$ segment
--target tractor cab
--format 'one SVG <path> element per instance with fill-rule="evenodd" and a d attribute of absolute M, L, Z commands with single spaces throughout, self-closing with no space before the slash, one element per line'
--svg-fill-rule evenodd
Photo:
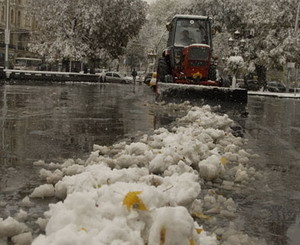
<path fill-rule="evenodd" d="M 192 44 L 205 44 L 211 46 L 211 19 L 207 17 L 199 16 L 176 15 L 168 25 L 167 23 L 167 28 L 169 31 L 168 47 L 185 47 Z"/>
<path fill-rule="evenodd" d="M 163 56 L 159 61 L 158 68 L 158 76 L 161 82 L 166 82 L 165 76 L 168 75 L 169 81 L 177 83 L 185 83 L 211 85 L 217 85 L 215 76 L 216 70 L 212 61 L 212 44 L 211 21 L 210 17 L 189 15 L 175 15 L 167 27 L 169 34 L 167 45 L 167 49 L 164 51 Z"/>

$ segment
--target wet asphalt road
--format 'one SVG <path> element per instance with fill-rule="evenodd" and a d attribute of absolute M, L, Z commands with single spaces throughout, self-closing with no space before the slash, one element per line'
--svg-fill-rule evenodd
<path fill-rule="evenodd" d="M 66 158 L 81 158 L 91 151 L 93 144 L 110 145 L 117 141 L 134 137 L 138 132 L 145 133 L 151 133 L 153 129 L 166 125 L 174 119 L 166 114 L 156 114 L 149 105 L 154 102 L 154 95 L 150 89 L 144 85 L 134 85 L 82 84 L 68 85 L 46 85 L 42 86 L 12 85 L 5 85 L 0 88 L 0 200 L 10 204 L 5 207 L 0 205 L 0 217 L 11 215 L 18 209 L 16 203 L 31 192 L 34 187 L 41 184 L 38 175 L 39 169 L 31 165 L 34 161 L 42 159 L 48 162 L 52 161 L 56 162 Z M 221 106 L 221 111 L 229 114 L 240 126 L 240 130 L 248 140 L 246 148 L 260 156 L 251 160 L 255 167 L 264 173 L 264 178 L 252 184 L 251 188 L 243 190 L 235 194 L 234 200 L 239 204 L 239 211 L 245 218 L 245 229 L 250 235 L 264 237 L 269 244 L 281 244 L 296 245 L 300 244 L 300 177 L 300 100 L 259 97 L 251 96 L 246 108 L 230 104 Z M 39 202 L 32 211 L 37 217 L 42 211 L 47 203 Z"/>
<path fill-rule="evenodd" d="M 254 96 L 250 98 L 247 109 L 248 115 L 246 118 L 238 118 L 239 122 L 246 131 L 245 137 L 249 140 L 247 147 L 260 156 L 252 161 L 256 168 L 263 171 L 265 178 L 257 183 L 253 183 L 253 190 L 245 191 L 239 198 L 241 211 L 247 218 L 249 233 L 258 234 L 267 239 L 268 244 L 285 245 L 285 244 L 294 245 L 300 244 L 300 145 L 300 100 L 294 99 L 284 99 Z"/>

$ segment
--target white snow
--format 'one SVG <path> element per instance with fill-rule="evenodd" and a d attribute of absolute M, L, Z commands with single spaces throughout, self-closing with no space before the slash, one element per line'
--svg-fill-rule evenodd
<path fill-rule="evenodd" d="M 233 91 L 244 91 L 245 89 L 240 88 L 236 88 L 222 87 L 210 86 L 198 85 L 194 85 L 190 84 L 187 86 L 186 84 L 168 83 L 162 83 L 160 82 L 157 88 L 158 88 L 158 93 L 161 94 L 168 90 L 173 89 L 180 91 L 190 90 L 191 91 L 211 91 L 216 89 L 216 88 L 223 93 L 229 93 Z"/>
<path fill-rule="evenodd" d="M 21 209 L 20 210 L 15 216 L 15 219 L 20 222 L 22 222 L 26 221 L 26 220 L 28 217 L 28 213 L 25 211 Z"/>
<path fill-rule="evenodd" d="M 46 184 L 42 185 L 34 189 L 34 190 L 30 196 L 32 198 L 38 198 L 53 197 L 55 193 L 54 190 L 54 188 L 52 184 Z"/>
<path fill-rule="evenodd" d="M 27 196 L 25 196 L 22 200 L 20 204 L 20 206 L 29 207 L 33 205 L 33 203 L 31 202 L 29 197 Z"/>
<path fill-rule="evenodd" d="M 35 198 L 43 198 L 55 196 L 63 200 L 49 206 L 49 210 L 44 214 L 45 218 L 39 217 L 36 222 L 45 233 L 40 235 L 33 240 L 33 245 L 60 244 L 126 244 L 130 245 L 139 244 L 189 244 L 216 245 L 220 244 L 243 245 L 255 241 L 255 244 L 265 244 L 240 232 L 232 225 L 226 228 L 211 230 L 205 230 L 198 221 L 208 222 L 212 225 L 217 225 L 217 219 L 222 218 L 232 221 L 236 216 L 236 205 L 233 199 L 224 197 L 210 190 L 205 194 L 201 188 L 201 183 L 218 179 L 220 188 L 229 189 L 237 188 L 239 183 L 247 183 L 250 179 L 259 176 L 254 168 L 248 166 L 250 155 L 243 148 L 243 139 L 233 136 L 230 126 L 233 121 L 226 115 L 216 115 L 209 106 L 199 107 L 189 107 L 187 115 L 177 121 L 177 125 L 170 130 L 163 128 L 154 131 L 153 135 L 143 136 L 140 141 L 129 144 L 122 142 L 109 146 L 94 146 L 94 150 L 86 161 L 69 159 L 62 164 L 54 163 L 47 164 L 42 161 L 34 163 L 44 168 L 40 173 L 42 178 L 48 183 L 35 188 L 30 197 Z M 17 221 L 10 221 L 10 228 L 4 228 L 12 231 L 1 236 L 8 237 L 24 233 L 23 227 Z M 26 214 L 21 210 L 17 216 L 21 220 L 26 220 Z M 30 235 L 24 235 L 24 244 L 30 240 Z M 222 235 L 222 244 L 218 241 L 217 236 Z M 0 228 L 4 226 L 4 221 L 0 219 Z M 26 203 L 30 202 L 27 196 Z"/>
<path fill-rule="evenodd" d="M 13 237 L 12 238 L 13 243 L 16 245 L 30 245 L 32 242 L 33 237 L 32 236 L 31 232 L 25 232 L 27 233 L 22 233 Z"/>
<path fill-rule="evenodd" d="M 28 230 L 27 226 L 23 223 L 19 222 L 11 217 L 8 217 L 8 218 L 4 220 L 0 218 L 0 239 L 3 238 L 8 237 L 12 237 L 21 233 Z"/>
<path fill-rule="evenodd" d="M 300 94 L 299 92 L 295 93 L 280 93 L 274 92 L 258 91 L 248 91 L 248 95 L 255 96 L 265 96 L 272 97 L 283 98 L 300 99 Z"/>

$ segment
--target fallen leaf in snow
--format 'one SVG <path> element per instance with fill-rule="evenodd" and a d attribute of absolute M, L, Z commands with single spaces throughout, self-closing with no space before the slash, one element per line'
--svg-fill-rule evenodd
<path fill-rule="evenodd" d="M 125 197 L 123 201 L 123 205 L 126 205 L 129 211 L 132 208 L 145 211 L 148 210 L 147 208 L 142 201 L 138 196 L 138 195 L 142 193 L 142 191 L 138 191 L 134 192 L 128 192 Z"/>

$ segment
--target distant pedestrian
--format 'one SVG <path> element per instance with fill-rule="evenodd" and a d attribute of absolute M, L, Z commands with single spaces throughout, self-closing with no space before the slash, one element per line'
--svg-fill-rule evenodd
<path fill-rule="evenodd" d="M 137 73 L 135 69 L 136 68 L 134 68 L 131 74 L 132 75 L 134 84 L 135 84 L 136 80 Z"/>

